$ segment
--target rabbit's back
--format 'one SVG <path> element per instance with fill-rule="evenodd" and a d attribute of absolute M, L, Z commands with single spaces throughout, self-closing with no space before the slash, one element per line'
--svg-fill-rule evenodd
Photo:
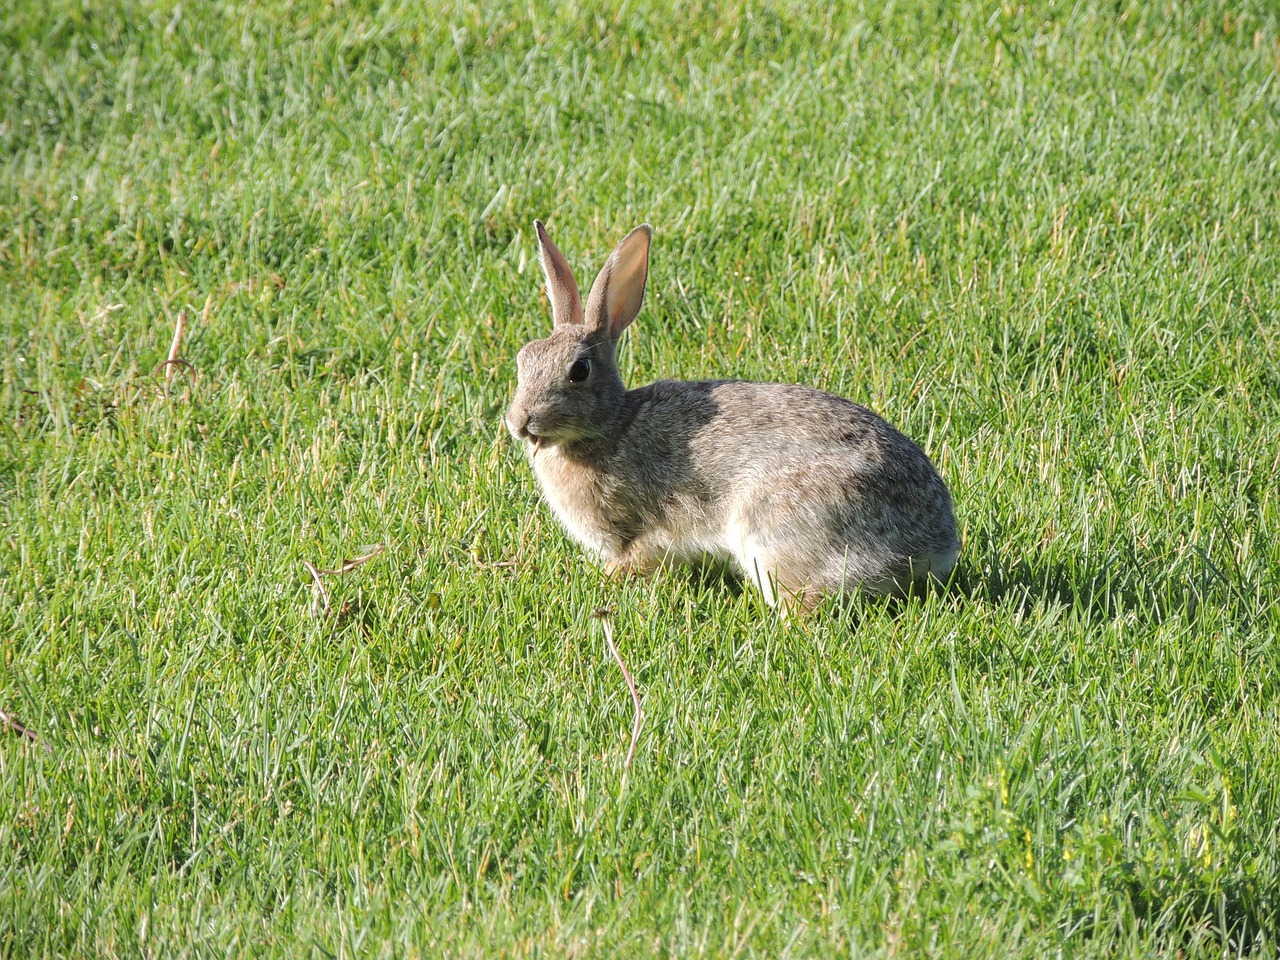
<path fill-rule="evenodd" d="M 919 447 L 873 412 L 851 401 L 802 386 L 741 381 L 686 382 L 663 380 L 628 393 L 620 429 L 592 459 L 601 465 L 598 502 L 624 544 L 640 531 L 668 540 L 668 554 L 686 560 L 705 553 L 746 566 L 752 553 L 786 552 L 788 569 L 806 566 L 805 584 L 816 575 L 828 589 L 859 582 L 872 591 L 899 592 L 902 584 L 928 573 L 944 577 L 960 550 L 950 495 L 935 469 Z"/>

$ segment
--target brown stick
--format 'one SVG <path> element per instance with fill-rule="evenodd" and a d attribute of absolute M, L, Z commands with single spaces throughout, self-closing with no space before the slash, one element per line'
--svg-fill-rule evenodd
<path fill-rule="evenodd" d="M 320 609 L 319 605 L 313 598 L 312 607 L 313 615 L 319 617 L 328 615 L 331 609 L 327 590 L 324 585 L 320 571 L 309 561 L 303 560 L 304 567 L 311 573 L 323 603 L 323 609 Z"/>
<path fill-rule="evenodd" d="M 0 711 L 0 726 L 6 727 L 15 734 L 35 744 L 42 746 L 47 751 L 52 753 L 52 747 L 41 739 L 37 734 L 11 715 L 4 711 Z"/>
<path fill-rule="evenodd" d="M 636 748 L 643 717 L 641 703 L 633 679 L 614 642 L 610 618 L 612 612 L 605 608 L 599 608 L 591 615 L 601 622 L 607 644 L 610 651 L 622 672 L 632 699 L 635 710 L 630 745 L 623 768 L 629 771 Z"/>
<path fill-rule="evenodd" d="M 173 338 L 166 363 L 166 387 L 171 383 L 175 365 L 186 330 L 187 316 L 185 310 L 180 310 L 176 319 Z"/>
<path fill-rule="evenodd" d="M 323 576 L 341 576 L 362 565 L 385 551 L 385 544 L 379 543 L 362 547 L 363 553 L 355 558 L 344 558 L 340 566 L 334 569 L 321 569 L 309 561 L 304 560 L 303 564 L 311 575 L 318 590 L 319 598 L 323 603 L 322 610 L 319 603 L 313 601 L 312 610 L 314 616 L 327 616 L 331 611 L 328 592 L 323 582 Z"/>
<path fill-rule="evenodd" d="M 320 569 L 317 573 L 325 575 L 342 575 L 362 565 L 385 551 L 385 544 L 379 544 L 366 545 L 362 548 L 365 552 L 361 555 L 354 558 L 344 558 L 339 568 L 335 569 Z"/>

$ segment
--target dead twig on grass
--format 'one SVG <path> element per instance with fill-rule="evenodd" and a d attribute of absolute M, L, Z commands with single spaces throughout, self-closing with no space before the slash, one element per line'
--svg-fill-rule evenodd
<path fill-rule="evenodd" d="M 173 367 L 180 367 L 195 372 L 195 367 L 189 361 L 179 358 L 164 361 L 156 368 L 155 375 L 159 376 L 159 369 L 166 368 L 166 387 L 171 378 Z"/>
<path fill-rule="evenodd" d="M 641 702 L 631 675 L 615 644 L 610 619 L 613 612 L 606 608 L 597 608 L 591 615 L 601 623 L 609 650 L 622 671 L 635 708 L 631 740 L 624 766 L 625 771 L 630 768 L 637 744 L 643 717 Z"/>
<path fill-rule="evenodd" d="M 341 576 L 357 568 L 385 551 L 386 545 L 379 543 L 363 546 L 359 555 L 353 558 L 344 558 L 339 567 L 332 569 L 321 569 L 310 561 L 304 560 L 303 565 L 312 576 L 317 592 L 317 597 L 312 600 L 312 614 L 318 617 L 327 616 L 331 611 L 331 607 L 328 592 L 323 581 L 323 576 Z"/>
<path fill-rule="evenodd" d="M 318 598 L 313 598 L 312 605 L 312 614 L 316 617 L 327 616 L 331 611 L 328 593 L 323 581 L 321 572 L 309 561 L 304 560 L 303 565 L 312 575 L 318 594 Z M 321 600 L 323 604 L 321 609 Z"/>
<path fill-rule="evenodd" d="M 16 735 L 44 748 L 47 752 L 52 753 L 54 749 L 33 731 L 6 711 L 0 711 L 0 725 L 6 728 Z"/>
<path fill-rule="evenodd" d="M 180 310 L 175 323 L 174 333 L 168 356 L 165 362 L 166 372 L 166 388 L 170 385 L 174 369 L 186 330 L 187 315 L 185 310 Z"/>
<path fill-rule="evenodd" d="M 342 575 L 362 565 L 386 550 L 385 544 L 378 544 L 366 545 L 361 548 L 363 552 L 355 558 L 344 558 L 339 568 L 335 569 L 319 569 L 318 573 L 324 575 Z"/>
<path fill-rule="evenodd" d="M 175 321 L 174 332 L 167 358 L 155 367 L 152 376 L 158 379 L 161 370 L 164 370 L 166 395 L 171 389 L 174 372 L 180 368 L 188 371 L 193 375 L 199 374 L 194 365 L 179 356 L 180 351 L 188 328 L 187 323 L 188 318 L 186 310 L 180 310 Z M 201 319 L 206 321 L 212 301 L 210 295 L 206 302 Z"/>

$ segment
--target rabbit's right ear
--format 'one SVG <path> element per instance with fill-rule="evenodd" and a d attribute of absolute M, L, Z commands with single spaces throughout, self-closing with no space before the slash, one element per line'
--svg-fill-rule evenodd
<path fill-rule="evenodd" d="M 581 300 L 576 281 L 565 257 L 550 239 L 542 222 L 534 220 L 539 243 L 539 258 L 546 281 L 546 291 L 552 307 L 555 326 L 582 323 L 583 315 Z"/>
<path fill-rule="evenodd" d="M 586 315 L 588 328 L 592 330 L 606 330 L 610 339 L 616 341 L 623 331 L 634 319 L 642 304 L 647 280 L 649 251 L 652 229 L 649 224 L 643 224 L 631 231 L 617 246 L 595 280 L 588 297 Z"/>

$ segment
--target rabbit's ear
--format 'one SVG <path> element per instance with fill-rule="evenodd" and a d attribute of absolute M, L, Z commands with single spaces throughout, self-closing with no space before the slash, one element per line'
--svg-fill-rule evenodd
<path fill-rule="evenodd" d="M 552 307 L 555 326 L 582 323 L 583 313 L 578 286 L 566 259 L 549 237 L 542 222 L 534 220 L 539 243 L 539 258 L 546 281 L 546 291 Z"/>
<path fill-rule="evenodd" d="M 616 247 L 593 284 L 586 307 L 586 324 L 592 331 L 606 329 L 611 340 L 616 340 L 624 329 L 633 321 L 642 304 L 647 279 L 649 250 L 652 228 L 647 224 L 643 224 L 629 233 Z"/>

